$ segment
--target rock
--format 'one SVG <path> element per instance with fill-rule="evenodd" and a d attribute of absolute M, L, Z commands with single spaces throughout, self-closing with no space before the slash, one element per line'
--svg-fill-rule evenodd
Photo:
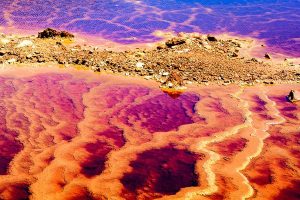
<path fill-rule="evenodd" d="M 168 76 L 169 74 L 169 72 L 164 72 L 163 71 L 162 76 Z"/>
<path fill-rule="evenodd" d="M 49 28 L 48 28 L 43 31 L 38 33 L 38 38 L 52 38 L 60 35 L 60 32 L 56 30 Z"/>
<path fill-rule="evenodd" d="M 157 50 L 165 49 L 166 47 L 166 45 L 164 44 L 158 44 L 156 48 L 157 48 Z"/>
<path fill-rule="evenodd" d="M 191 45 L 192 44 L 192 40 L 190 39 L 186 39 L 186 44 Z"/>
<path fill-rule="evenodd" d="M 235 57 L 233 58 L 238 57 L 238 54 L 235 52 L 230 52 L 228 56 L 231 57 Z"/>
<path fill-rule="evenodd" d="M 74 36 L 74 35 L 66 31 L 61 31 L 60 33 L 60 37 L 67 38 L 73 38 Z"/>
<path fill-rule="evenodd" d="M 6 63 L 11 64 L 15 63 L 16 61 L 16 59 L 14 58 L 7 60 Z"/>
<path fill-rule="evenodd" d="M 136 69 L 134 70 L 138 71 L 141 71 L 144 67 L 145 64 L 141 62 L 137 62 L 136 65 Z"/>
<path fill-rule="evenodd" d="M 208 50 L 211 50 L 212 48 L 207 42 L 203 42 L 203 47 Z"/>
<path fill-rule="evenodd" d="M 4 44 L 3 45 L 7 44 L 12 40 L 10 40 L 6 38 L 2 38 L 1 40 L 0 38 L 0 44 Z"/>
<path fill-rule="evenodd" d="M 46 62 L 46 59 L 43 57 L 38 57 L 37 62 L 40 63 Z"/>
<path fill-rule="evenodd" d="M 62 42 L 58 41 L 56 43 L 57 46 L 63 46 Z"/>
<path fill-rule="evenodd" d="M 292 62 L 292 59 L 286 58 L 283 60 L 286 62 Z"/>
<path fill-rule="evenodd" d="M 0 51 L 0 56 L 4 56 L 6 53 L 6 51 Z"/>
<path fill-rule="evenodd" d="M 166 86 L 169 88 L 173 88 L 174 84 L 172 82 L 168 82 Z"/>
<path fill-rule="evenodd" d="M 74 37 L 74 35 L 66 31 L 58 31 L 54 29 L 48 28 L 43 31 L 38 33 L 38 38 L 52 38 L 57 37 L 72 38 Z"/>
<path fill-rule="evenodd" d="M 145 55 L 145 53 L 143 52 L 136 52 L 136 57 L 144 57 Z"/>
<path fill-rule="evenodd" d="M 61 55 L 56 58 L 56 59 L 59 65 L 60 64 L 67 64 L 67 62 L 64 56 L 62 55 Z"/>
<path fill-rule="evenodd" d="M 251 61 L 253 62 L 257 62 L 259 61 L 255 58 L 251 58 Z"/>
<path fill-rule="evenodd" d="M 101 72 L 101 68 L 97 66 L 92 66 L 91 69 L 95 72 Z"/>
<path fill-rule="evenodd" d="M 165 42 L 167 43 L 165 43 L 167 47 L 172 47 L 178 45 L 184 44 L 186 41 L 185 39 L 179 38 L 173 38 L 167 41 Z"/>
<path fill-rule="evenodd" d="M 148 71 L 149 75 L 153 75 L 154 74 L 154 70 L 150 69 Z"/>
<path fill-rule="evenodd" d="M 300 94 L 297 92 L 293 90 L 289 91 L 291 92 L 285 97 L 291 102 L 293 102 L 300 101 Z"/>
<path fill-rule="evenodd" d="M 190 49 L 181 49 L 183 50 L 174 51 L 177 53 L 186 53 L 190 51 Z"/>
<path fill-rule="evenodd" d="M 172 72 L 164 83 L 163 85 L 165 85 L 169 87 L 170 87 L 170 85 L 173 87 L 174 86 L 181 86 L 183 85 L 183 81 L 178 72 Z M 171 83 L 172 83 L 172 84 L 168 84 Z"/>
<path fill-rule="evenodd" d="M 33 46 L 33 42 L 30 40 L 24 40 L 22 41 L 15 47 L 19 48 Z"/>
<path fill-rule="evenodd" d="M 215 42 L 218 41 L 216 37 L 209 35 L 207 35 L 208 42 L 209 41 Z"/>
<path fill-rule="evenodd" d="M 264 57 L 267 59 L 271 59 L 271 58 L 270 54 L 266 53 Z"/>
<path fill-rule="evenodd" d="M 274 82 L 269 80 L 266 80 L 262 82 L 265 84 L 274 84 Z"/>
<path fill-rule="evenodd" d="M 149 80 L 153 77 L 151 76 L 144 76 L 144 79 Z"/>

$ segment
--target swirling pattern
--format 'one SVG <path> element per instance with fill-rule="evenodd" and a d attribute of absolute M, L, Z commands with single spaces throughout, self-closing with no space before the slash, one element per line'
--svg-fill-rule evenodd
<path fill-rule="evenodd" d="M 299 104 L 288 103 L 284 98 L 290 88 L 300 91 L 299 85 L 286 85 L 267 87 L 260 86 L 244 88 L 236 86 L 217 86 L 189 87 L 186 92 L 176 98 L 160 91 L 156 83 L 136 78 L 127 78 L 70 69 L 42 68 L 7 68 L 0 71 L 0 199 L 142 199 L 247 199 L 297 199 L 299 195 L 299 129 L 300 109 Z"/>
<path fill-rule="evenodd" d="M 188 1 L 182 0 L 144 0 L 140 1 L 132 0 L 116 0 L 112 1 L 92 0 L 57 0 L 53 1 L 47 0 L 36 0 L 32 1 L 24 0 L 0 1 L 0 26 L 9 27 L 14 27 L 20 29 L 42 29 L 48 27 L 52 27 L 95 36 L 100 37 L 124 44 L 133 43 L 153 42 L 159 39 L 153 35 L 156 30 L 182 32 L 230 33 L 257 38 L 266 41 L 273 51 L 287 54 L 298 57 L 300 56 L 300 44 L 299 40 L 300 36 L 300 0 L 285 0 L 281 1 L 271 0 L 266 1 L 258 0 L 245 0 L 241 1 L 233 0 L 222 1 L 216 0 L 211 1 L 197 0 Z"/>

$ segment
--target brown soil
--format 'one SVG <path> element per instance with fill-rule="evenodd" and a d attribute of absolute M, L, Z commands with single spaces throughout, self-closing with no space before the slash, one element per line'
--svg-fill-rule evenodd
<path fill-rule="evenodd" d="M 12 64 L 19 63 L 55 63 L 67 65 L 80 65 L 88 67 L 97 72 L 104 71 L 122 74 L 128 76 L 136 75 L 142 76 L 146 79 L 153 79 L 162 83 L 165 88 L 174 88 L 191 83 L 207 84 L 211 83 L 224 84 L 236 83 L 239 84 L 250 84 L 259 83 L 272 84 L 279 81 L 285 82 L 290 81 L 295 82 L 300 80 L 300 68 L 292 63 L 287 61 L 283 64 L 279 65 L 271 64 L 263 61 L 259 61 L 255 58 L 248 58 L 239 53 L 243 50 L 242 40 L 228 40 L 220 39 L 210 35 L 190 34 L 181 34 L 162 43 L 157 44 L 156 48 L 148 49 L 137 49 L 119 52 L 99 49 L 96 47 L 76 44 L 71 37 L 63 38 L 60 33 L 64 33 L 64 35 L 73 35 L 67 32 L 61 32 L 50 29 L 56 33 L 53 37 L 47 38 L 43 38 L 35 36 L 26 37 L 16 36 L 0 35 L 0 63 Z M 48 31 L 44 31 L 38 34 L 40 36 Z"/>

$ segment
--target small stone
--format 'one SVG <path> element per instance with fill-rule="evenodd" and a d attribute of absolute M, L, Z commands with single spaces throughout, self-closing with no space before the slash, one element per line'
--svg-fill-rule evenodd
<path fill-rule="evenodd" d="M 25 40 L 21 41 L 16 47 L 18 48 L 27 47 L 33 46 L 33 42 L 29 40 Z"/>
<path fill-rule="evenodd" d="M 169 72 L 164 72 L 163 71 L 162 76 L 169 76 Z"/>
<path fill-rule="evenodd" d="M 178 53 L 186 53 L 190 51 L 190 49 L 185 49 L 176 51 L 174 52 Z"/>
<path fill-rule="evenodd" d="M 185 84 L 189 85 L 193 83 L 192 81 L 185 81 Z"/>
<path fill-rule="evenodd" d="M 0 56 L 3 56 L 7 53 L 5 51 L 0 51 Z"/>
<path fill-rule="evenodd" d="M 145 56 L 145 53 L 141 52 L 136 52 L 136 56 L 138 57 L 142 57 Z"/>
<path fill-rule="evenodd" d="M 285 58 L 284 61 L 287 62 L 292 62 L 292 60 L 288 58 Z"/>
<path fill-rule="evenodd" d="M 37 61 L 39 63 L 46 62 L 45 58 L 43 57 L 39 57 Z"/>
<path fill-rule="evenodd" d="M 210 41 L 216 42 L 217 41 L 218 41 L 216 37 L 209 35 L 207 35 L 207 39 Z"/>
<path fill-rule="evenodd" d="M 266 53 L 264 57 L 267 59 L 271 59 L 271 58 L 270 54 Z"/>
<path fill-rule="evenodd" d="M 91 69 L 95 72 L 100 72 L 101 71 L 100 67 L 96 66 L 92 66 Z"/>
<path fill-rule="evenodd" d="M 16 61 L 16 59 L 14 58 L 7 60 L 6 63 L 11 64 L 15 63 Z"/>
<path fill-rule="evenodd" d="M 238 54 L 235 52 L 231 52 L 229 56 L 232 57 L 238 57 Z"/>
<path fill-rule="evenodd" d="M 167 85 L 168 88 L 171 88 L 175 85 L 171 82 L 168 82 Z"/>
<path fill-rule="evenodd" d="M 144 76 L 144 79 L 148 80 L 152 78 L 152 76 Z"/>
<path fill-rule="evenodd" d="M 251 61 L 253 62 L 257 62 L 259 61 L 255 58 L 251 58 Z"/>
<path fill-rule="evenodd" d="M 285 97 L 291 102 L 293 102 L 300 101 L 300 94 L 297 92 L 293 90 L 289 91 L 291 92 Z"/>
<path fill-rule="evenodd" d="M 186 41 L 185 39 L 179 38 L 174 38 L 172 39 L 171 39 L 165 42 L 165 45 L 168 47 L 172 47 L 178 45 L 184 44 Z"/>
<path fill-rule="evenodd" d="M 190 39 L 186 39 L 186 43 L 190 45 L 191 43 L 192 45 L 192 40 Z"/>
<path fill-rule="evenodd" d="M 136 65 L 136 71 L 141 71 L 144 67 L 145 64 L 141 62 L 137 62 Z"/>
<path fill-rule="evenodd" d="M 158 44 L 156 48 L 157 48 L 157 50 L 165 49 L 166 47 L 166 45 L 164 44 Z"/>
<path fill-rule="evenodd" d="M 274 84 L 274 82 L 272 81 L 265 81 L 262 83 L 267 84 Z"/>
<path fill-rule="evenodd" d="M 12 40 L 10 40 L 6 38 L 2 38 L 1 40 L 0 38 L 0 44 L 4 44 L 3 45 L 7 44 Z"/>
<path fill-rule="evenodd" d="M 212 49 L 212 47 L 208 44 L 209 43 L 204 41 L 202 44 L 204 48 L 208 50 Z"/>
<path fill-rule="evenodd" d="M 154 74 L 154 70 L 150 69 L 148 71 L 149 75 L 153 75 Z"/>

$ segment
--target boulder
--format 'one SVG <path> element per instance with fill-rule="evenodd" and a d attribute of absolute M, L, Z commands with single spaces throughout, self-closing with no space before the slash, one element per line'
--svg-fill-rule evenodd
<path fill-rule="evenodd" d="M 51 38 L 58 37 L 69 38 L 73 38 L 74 36 L 74 35 L 66 31 L 58 31 L 54 29 L 48 28 L 43 31 L 38 33 L 38 38 Z"/>
<path fill-rule="evenodd" d="M 291 102 L 293 102 L 300 101 L 300 93 L 293 90 L 289 91 L 291 92 L 285 97 Z"/>

